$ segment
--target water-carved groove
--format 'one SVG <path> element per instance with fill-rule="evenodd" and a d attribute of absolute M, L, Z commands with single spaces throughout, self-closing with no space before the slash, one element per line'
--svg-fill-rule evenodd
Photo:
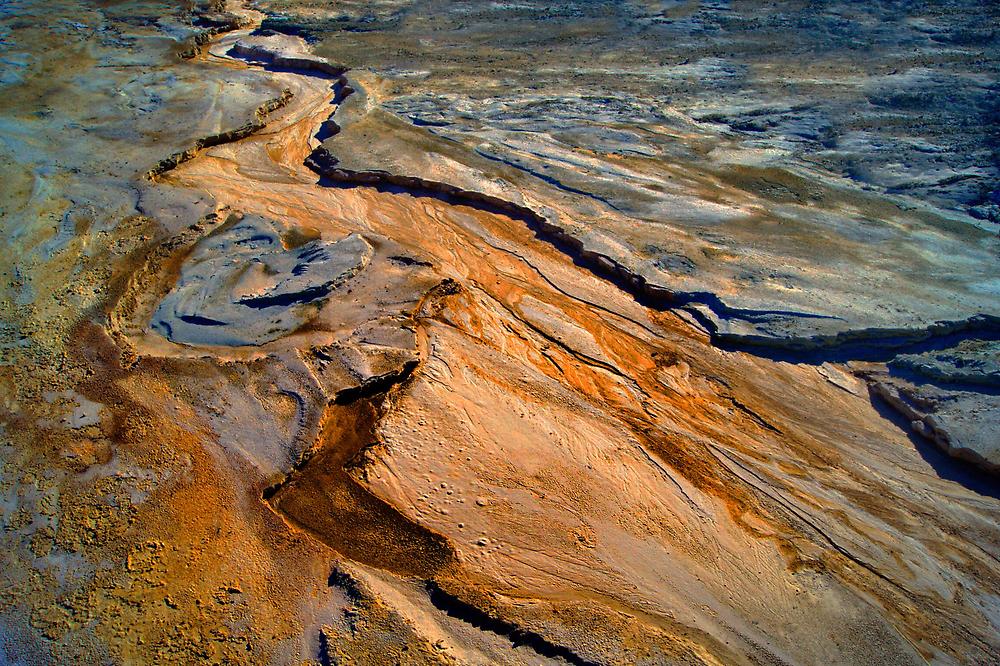
<path fill-rule="evenodd" d="M 776 360 L 814 364 L 852 360 L 887 361 L 899 353 L 920 349 L 937 348 L 970 338 L 1000 339 L 1000 315 L 981 313 L 959 320 L 938 321 L 924 326 L 909 328 L 865 328 L 808 336 L 773 336 L 735 333 L 720 330 L 717 319 L 765 322 L 774 317 L 817 319 L 840 319 L 835 316 L 796 311 L 747 309 L 730 306 L 714 293 L 706 291 L 679 291 L 657 284 L 611 257 L 587 248 L 583 241 L 532 208 L 491 195 L 442 182 L 380 170 L 355 170 L 344 168 L 337 157 L 321 144 L 306 158 L 305 165 L 321 177 L 320 185 L 343 187 L 366 186 L 379 190 L 437 199 L 449 204 L 466 205 L 488 213 L 503 215 L 524 223 L 538 238 L 564 253 L 577 265 L 612 283 L 645 307 L 659 311 L 678 310 L 685 312 L 709 333 L 713 345 L 730 351 L 741 351 Z M 339 134 L 342 129 L 336 119 L 341 103 L 355 92 L 345 75 L 349 69 L 312 56 L 284 56 L 261 47 L 236 45 L 231 51 L 235 54 L 265 62 L 268 68 L 336 79 L 332 86 L 334 110 L 315 136 L 321 141 Z"/>
<path fill-rule="evenodd" d="M 1000 316 L 982 313 L 961 320 L 936 322 L 923 327 L 908 328 L 871 328 L 850 330 L 824 335 L 775 338 L 759 335 L 735 334 L 721 331 L 717 323 L 697 306 L 706 306 L 718 317 L 762 322 L 771 317 L 835 318 L 812 313 L 775 310 L 752 310 L 730 307 L 712 292 L 680 292 L 650 283 L 645 278 L 606 255 L 589 250 L 582 241 L 530 208 L 481 192 L 466 190 L 444 183 L 377 170 L 356 171 L 340 168 L 338 159 L 321 145 L 307 159 L 305 165 L 322 177 L 321 185 L 342 187 L 365 186 L 392 192 L 402 191 L 412 196 L 432 198 L 452 204 L 469 206 L 488 213 L 503 215 L 524 223 L 537 237 L 563 252 L 578 265 L 607 280 L 635 298 L 641 305 L 656 310 L 684 310 L 708 331 L 716 347 L 782 360 L 818 364 L 829 361 L 864 360 L 889 360 L 897 354 L 919 346 L 932 347 L 937 340 L 949 345 L 962 338 L 1000 338 Z"/>
<path fill-rule="evenodd" d="M 261 130 L 266 126 L 269 115 L 275 111 L 286 106 L 293 97 L 291 90 L 285 89 L 280 96 L 271 99 L 258 106 L 255 110 L 253 118 L 243 125 L 237 128 L 206 136 L 196 140 L 192 147 L 175 153 L 161 160 L 145 174 L 147 179 L 154 181 L 165 173 L 194 158 L 204 149 L 241 140 Z"/>
<path fill-rule="evenodd" d="M 431 580 L 426 585 L 431 603 L 438 609 L 450 616 L 461 620 L 482 631 L 493 633 L 508 639 L 514 647 L 527 646 L 541 656 L 554 659 L 561 659 L 575 666 L 598 666 L 598 662 L 586 659 L 567 647 L 553 643 L 540 634 L 495 616 L 469 603 L 446 591 L 435 581 Z"/>
<path fill-rule="evenodd" d="M 358 388 L 351 394 L 352 400 L 344 398 L 327 406 L 319 439 L 310 455 L 303 459 L 285 479 L 265 490 L 261 496 L 271 508 L 291 523 L 350 559 L 401 575 L 429 578 L 457 561 L 452 547 L 445 537 L 408 518 L 389 503 L 375 495 L 348 472 L 347 466 L 366 449 L 378 443 L 377 426 L 390 407 L 393 392 L 407 380 L 416 367 L 415 363 L 392 375 L 384 375 L 364 389 Z"/>
<path fill-rule="evenodd" d="M 356 386 L 343 389 L 337 392 L 334 398 L 334 403 L 338 405 L 348 405 L 361 399 L 369 399 L 374 398 L 389 391 L 393 386 L 401 384 L 409 378 L 419 365 L 417 360 L 406 361 L 399 369 L 382 374 L 373 376 Z"/>

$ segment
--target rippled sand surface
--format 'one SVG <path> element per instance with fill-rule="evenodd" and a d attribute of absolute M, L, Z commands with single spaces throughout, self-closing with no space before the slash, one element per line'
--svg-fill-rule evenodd
<path fill-rule="evenodd" d="M 14 663 L 480 664 L 759 663 L 990 663 L 999 651 L 999 319 L 995 7 L 988 3 L 871 4 L 627 2 L 103 2 L 0 2 L 0 278 L 0 540 L 0 661 Z"/>

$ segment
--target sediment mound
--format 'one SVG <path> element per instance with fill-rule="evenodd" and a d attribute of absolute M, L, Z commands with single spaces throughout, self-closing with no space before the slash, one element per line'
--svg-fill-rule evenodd
<path fill-rule="evenodd" d="M 352 234 L 336 242 L 311 241 L 295 247 L 284 242 L 275 223 L 256 215 L 247 217 L 200 242 L 182 266 L 179 281 L 158 307 L 152 319 L 152 327 L 172 341 L 186 344 L 242 346 L 263 344 L 288 334 L 312 319 L 334 290 L 367 265 L 373 252 L 369 243 L 359 235 Z"/>

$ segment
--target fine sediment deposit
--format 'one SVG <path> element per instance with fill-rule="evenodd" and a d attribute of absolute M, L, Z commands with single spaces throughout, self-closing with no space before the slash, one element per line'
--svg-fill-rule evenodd
<path fill-rule="evenodd" d="M 369 262 L 372 247 L 359 235 L 351 235 L 330 244 L 313 241 L 289 246 L 275 228 L 274 223 L 262 218 L 244 218 L 227 223 L 227 227 L 200 241 L 182 265 L 177 285 L 161 302 L 153 316 L 151 327 L 172 341 L 195 345 L 260 345 L 291 333 L 312 319 L 334 290 L 352 277 Z"/>

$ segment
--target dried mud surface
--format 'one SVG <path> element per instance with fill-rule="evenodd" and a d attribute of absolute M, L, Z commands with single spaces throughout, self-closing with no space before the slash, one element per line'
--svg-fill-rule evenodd
<path fill-rule="evenodd" d="M 996 230 L 989 218 L 995 165 L 983 157 L 993 139 L 973 121 L 989 111 L 996 38 L 956 6 L 910 8 L 886 30 L 888 5 L 875 4 L 861 21 L 797 6 L 762 13 L 721 3 L 558 3 L 78 2 L 0 4 L 0 140 L 3 306 L 0 366 L 0 660 L 13 663 L 617 664 L 622 663 L 989 663 L 1000 650 L 1000 503 L 988 426 L 996 421 Z M 900 97 L 889 72 L 841 56 L 843 38 L 891 51 L 917 45 L 928 62 L 902 67 L 909 91 L 941 100 L 937 63 L 960 73 L 953 100 L 928 114 L 920 134 L 941 160 L 908 159 L 916 100 Z M 785 71 L 786 87 L 761 87 L 769 52 L 760 45 L 791 24 L 802 30 L 784 51 L 823 50 L 829 78 L 858 75 L 848 94 L 806 86 L 815 71 Z M 860 89 L 876 112 L 844 125 Z M 881 150 L 927 175 L 887 171 Z M 867 186 L 845 181 L 838 160 L 848 160 Z M 496 48 L 497 21 L 512 27 Z"/>

